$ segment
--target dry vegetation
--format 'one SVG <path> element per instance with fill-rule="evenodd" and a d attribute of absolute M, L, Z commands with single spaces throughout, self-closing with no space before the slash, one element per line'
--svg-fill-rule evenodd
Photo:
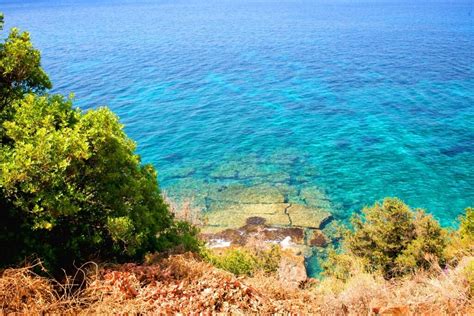
<path fill-rule="evenodd" d="M 174 216 L 178 220 L 187 222 L 193 225 L 198 227 L 202 227 L 205 223 L 205 219 L 202 212 L 200 208 L 195 206 L 192 199 L 184 199 L 183 201 L 179 202 L 171 198 L 166 191 L 162 191 L 162 195 L 165 202 L 168 206 L 169 210 Z"/>
<path fill-rule="evenodd" d="M 404 315 L 409 314 L 474 314 L 469 278 L 466 268 L 473 265 L 474 257 L 465 257 L 455 269 L 443 269 L 434 268 L 429 272 L 420 272 L 404 279 L 388 281 L 379 276 L 361 273 L 344 283 L 335 279 L 327 278 L 322 281 L 312 280 L 304 284 L 298 289 L 290 289 L 279 281 L 275 274 L 258 273 L 251 277 L 239 277 L 216 268 L 189 254 L 178 255 L 163 259 L 149 259 L 150 263 L 145 265 L 128 264 L 98 268 L 93 263 L 83 267 L 75 277 L 61 283 L 40 276 L 32 271 L 42 267 L 39 263 L 22 268 L 3 270 L 0 280 L 0 306 L 3 313 L 39 314 L 44 313 L 84 314 L 98 313 L 102 314 L 173 313 L 192 314 L 198 312 L 213 313 L 262 313 L 335 314 L 339 315 L 362 314 Z"/>

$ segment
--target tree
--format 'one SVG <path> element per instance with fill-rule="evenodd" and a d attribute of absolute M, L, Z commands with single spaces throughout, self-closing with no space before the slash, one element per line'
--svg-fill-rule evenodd
<path fill-rule="evenodd" d="M 9 141 L 5 137 L 2 125 L 3 122 L 11 117 L 12 113 L 12 105 L 14 101 L 19 99 L 24 95 L 28 93 L 42 93 L 53 87 L 46 73 L 41 67 L 41 56 L 39 51 L 33 47 L 29 33 L 25 32 L 20 32 L 17 28 L 13 28 L 4 42 L 0 44 L 0 139 L 4 145 Z M 0 32 L 3 28 L 3 14 L 0 13 Z"/>
<path fill-rule="evenodd" d="M 32 45 L 27 34 L 14 29 L 0 49 L 0 102 L 4 102 L 0 110 L 2 131 L 0 154 L 0 244 L 2 251 L 0 255 L 0 265 L 15 263 L 26 256 L 34 254 L 44 259 L 50 268 L 71 268 L 74 261 L 97 260 L 124 260 L 141 258 L 145 252 L 163 250 L 186 241 L 187 246 L 196 246 L 195 229 L 183 223 L 174 220 L 162 198 L 158 185 L 154 168 L 149 165 L 142 165 L 139 156 L 135 154 L 135 144 L 125 134 L 117 116 L 106 108 L 83 112 L 73 106 L 72 100 L 59 95 L 49 95 L 45 93 L 51 85 L 47 76 L 40 66 L 40 54 Z"/>
<path fill-rule="evenodd" d="M 29 33 L 25 32 L 21 32 L 17 29 L 13 29 L 4 43 L 0 44 L 0 113 L 2 113 L 4 118 L 8 111 L 7 106 L 13 101 L 20 98 L 27 93 L 40 93 L 52 87 L 50 80 L 42 68 L 40 62 L 40 52 L 34 48 L 31 42 Z"/>

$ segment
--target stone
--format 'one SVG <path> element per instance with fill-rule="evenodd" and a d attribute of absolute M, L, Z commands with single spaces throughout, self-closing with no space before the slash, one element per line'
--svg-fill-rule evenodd
<path fill-rule="evenodd" d="M 304 166 L 300 174 L 303 176 L 310 177 L 315 177 L 319 175 L 319 172 L 317 168 L 312 166 Z"/>
<path fill-rule="evenodd" d="M 327 238 L 322 231 L 318 230 L 311 230 L 309 234 L 309 239 L 308 237 L 309 242 L 309 246 L 316 247 L 324 247 L 326 246 L 328 242 Z"/>
<path fill-rule="evenodd" d="M 261 239 L 268 241 L 280 242 L 289 237 L 293 243 L 300 244 L 304 244 L 304 232 L 302 228 L 290 227 L 280 227 L 276 228 L 270 227 L 266 227 L 259 233 L 263 238 Z"/>
<path fill-rule="evenodd" d="M 246 219 L 246 225 L 264 225 L 266 221 L 265 218 L 257 216 L 253 216 Z"/>
<path fill-rule="evenodd" d="M 311 207 L 321 208 L 329 210 L 333 209 L 332 208 L 331 202 L 327 195 L 317 187 L 306 187 L 301 189 L 300 194 L 301 199 L 305 201 L 305 204 Z"/>
<path fill-rule="evenodd" d="M 271 183 L 286 183 L 290 181 L 290 174 L 289 174 L 285 172 L 279 172 L 277 173 L 269 174 L 267 178 L 268 178 Z"/>
<path fill-rule="evenodd" d="M 300 246 L 304 246 L 304 232 L 302 228 L 288 227 L 274 227 L 262 225 L 251 225 L 248 224 L 244 226 L 236 229 L 227 229 L 217 232 L 209 232 L 202 233 L 200 237 L 210 245 L 218 243 L 221 245 L 225 244 L 232 245 L 246 246 L 250 242 L 256 243 L 279 244 L 286 240 L 291 241 L 289 248 L 293 250 L 301 251 Z"/>
<path fill-rule="evenodd" d="M 262 185 L 249 187 L 241 185 L 229 185 L 218 190 L 212 193 L 209 198 L 214 201 L 219 201 L 239 203 L 250 203 L 254 204 L 263 203 L 285 203 L 285 197 L 283 193 L 276 187 L 272 186 L 268 186 Z"/>
<path fill-rule="evenodd" d="M 294 164 L 298 158 L 300 158 L 301 155 L 297 152 L 293 150 L 284 150 L 276 152 L 270 156 L 269 161 L 274 164 L 289 165 Z"/>
<path fill-rule="evenodd" d="M 239 165 L 238 163 L 234 162 L 230 162 L 222 165 L 220 165 L 211 172 L 210 175 L 213 178 L 223 179 L 228 178 L 236 178 L 237 176 L 237 172 Z"/>
<path fill-rule="evenodd" d="M 236 203 L 215 203 L 211 205 L 211 211 L 205 214 L 207 225 L 203 227 L 203 231 L 208 232 L 215 232 L 219 230 L 223 230 L 229 228 L 238 228 L 246 225 L 247 218 L 257 216 L 265 219 L 265 221 L 268 225 L 283 226 L 289 226 L 290 222 L 288 217 L 285 213 L 285 210 L 288 206 L 288 204 L 282 203 L 264 204 Z"/>
<path fill-rule="evenodd" d="M 278 272 L 278 277 L 281 283 L 290 288 L 298 288 L 303 282 L 307 280 L 307 274 L 304 262 L 304 258 L 305 257 L 286 253 L 282 257 L 279 265 Z"/>
<path fill-rule="evenodd" d="M 184 178 L 188 177 L 192 175 L 196 172 L 195 168 L 189 167 L 184 167 L 182 168 L 175 168 L 170 172 L 169 173 L 171 178 Z"/>
<path fill-rule="evenodd" d="M 304 227 L 318 229 L 325 223 L 332 218 L 330 213 L 322 209 L 318 208 L 308 207 L 304 205 L 292 204 L 285 210 L 288 215 L 292 226 L 300 227 Z"/>
<path fill-rule="evenodd" d="M 262 178 L 272 176 L 270 175 L 274 172 L 265 165 L 251 164 L 244 164 L 239 168 L 238 173 L 238 178 L 242 179 L 253 178 Z"/>

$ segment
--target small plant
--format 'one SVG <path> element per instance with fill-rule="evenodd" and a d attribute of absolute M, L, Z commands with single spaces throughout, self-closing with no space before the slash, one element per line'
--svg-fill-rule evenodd
<path fill-rule="evenodd" d="M 252 275 L 259 270 L 268 273 L 275 272 L 278 268 L 281 256 L 281 251 L 278 246 L 274 246 L 267 250 L 259 250 L 243 248 L 230 248 L 218 253 L 208 249 L 203 251 L 202 255 L 204 259 L 218 268 L 228 271 L 237 275 Z"/>

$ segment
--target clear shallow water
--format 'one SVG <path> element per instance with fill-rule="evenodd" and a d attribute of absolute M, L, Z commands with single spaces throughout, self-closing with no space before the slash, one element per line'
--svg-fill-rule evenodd
<path fill-rule="evenodd" d="M 204 184 L 253 183 L 285 184 L 297 189 L 312 186 L 322 188 L 334 203 L 336 217 L 344 218 L 364 205 L 387 196 L 398 196 L 413 206 L 426 208 L 446 225 L 452 224 L 457 215 L 474 202 L 474 5 L 473 1 L 428 3 L 327 1 L 240 1 L 236 0 L 184 1 L 63 1 L 3 0 L 0 8 L 6 15 L 7 27 L 16 26 L 32 31 L 33 43 L 43 51 L 43 63 L 55 84 L 54 91 L 64 93 L 75 92 L 77 105 L 86 108 L 107 104 L 120 116 L 130 136 L 136 140 L 144 161 L 152 163 L 158 168 L 160 184 L 167 190 L 188 194 L 189 188 L 199 190 Z"/>

